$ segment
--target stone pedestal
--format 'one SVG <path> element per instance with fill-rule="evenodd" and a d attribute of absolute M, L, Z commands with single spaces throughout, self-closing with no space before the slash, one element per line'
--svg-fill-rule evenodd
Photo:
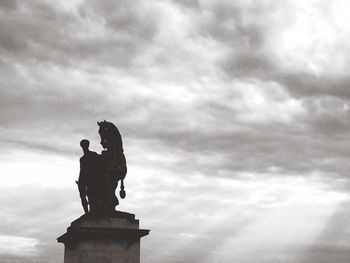
<path fill-rule="evenodd" d="M 140 238 L 149 234 L 149 230 L 139 229 L 139 220 L 135 219 L 135 215 L 117 211 L 111 215 L 104 217 L 98 217 L 88 213 L 79 218 L 71 223 L 71 226 L 67 228 L 67 232 L 57 239 L 59 243 L 64 243 L 65 247 L 64 258 L 64 263 L 140 263 Z"/>

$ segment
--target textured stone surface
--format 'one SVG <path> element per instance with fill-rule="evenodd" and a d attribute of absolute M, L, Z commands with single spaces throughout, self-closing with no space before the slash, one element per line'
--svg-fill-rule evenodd
<path fill-rule="evenodd" d="M 139 222 L 132 213 L 116 212 L 114 214 L 104 217 L 97 217 L 90 214 L 86 214 L 72 222 L 66 233 L 59 237 L 57 241 L 65 244 L 65 250 L 64 263 L 140 263 L 140 238 L 148 234 L 150 230 L 139 229 Z"/>
<path fill-rule="evenodd" d="M 139 221 L 135 219 L 134 215 L 126 213 L 116 213 L 116 214 L 106 217 L 95 217 L 90 215 L 86 216 L 82 216 L 82 217 L 72 222 L 71 226 L 74 227 L 88 227 L 109 228 L 113 228 L 134 229 L 138 229 L 139 227 Z"/>

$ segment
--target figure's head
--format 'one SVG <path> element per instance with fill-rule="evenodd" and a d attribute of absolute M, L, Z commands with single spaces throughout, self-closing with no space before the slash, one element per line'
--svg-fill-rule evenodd
<path fill-rule="evenodd" d="M 84 151 L 88 150 L 89 148 L 89 141 L 87 139 L 83 139 L 82 141 L 81 139 L 80 145 Z"/>

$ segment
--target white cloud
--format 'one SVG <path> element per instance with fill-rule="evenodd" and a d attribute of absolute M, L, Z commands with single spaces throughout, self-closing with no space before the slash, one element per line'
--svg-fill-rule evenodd
<path fill-rule="evenodd" d="M 36 250 L 35 247 L 38 243 L 38 240 L 37 240 L 33 238 L 29 238 L 16 236 L 0 235 L 0 253 L 3 254 L 15 254 L 24 256 L 28 256 L 34 254 Z"/>

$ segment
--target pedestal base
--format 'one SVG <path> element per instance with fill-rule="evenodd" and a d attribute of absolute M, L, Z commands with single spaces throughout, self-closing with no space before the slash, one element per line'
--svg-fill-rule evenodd
<path fill-rule="evenodd" d="M 140 263 L 140 238 L 149 234 L 149 230 L 139 229 L 139 220 L 135 219 L 135 215 L 118 211 L 106 217 L 98 217 L 91 214 L 86 214 L 72 222 L 66 233 L 59 237 L 57 240 L 65 245 L 64 263 Z"/>

